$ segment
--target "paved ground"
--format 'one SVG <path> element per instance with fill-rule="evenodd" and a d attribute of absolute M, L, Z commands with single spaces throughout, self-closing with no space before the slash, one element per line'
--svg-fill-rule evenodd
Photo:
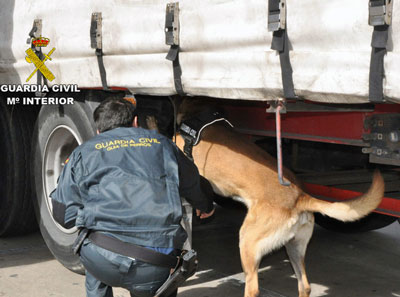
<path fill-rule="evenodd" d="M 397 222 L 381 230 L 362 234 L 349 235 L 330 232 L 316 226 L 313 238 L 309 246 L 306 260 L 308 275 L 313 288 L 312 297 L 326 296 L 335 297 L 400 297 L 400 226 Z M 45 245 L 39 233 L 17 238 L 0 239 L 0 296 L 9 297 L 71 297 L 84 296 L 84 277 L 73 273 L 66 269 L 55 260 Z M 238 297 L 243 295 L 243 275 L 241 271 L 238 246 L 238 229 L 244 213 L 241 209 L 218 209 L 218 216 L 211 224 L 194 226 L 194 246 L 200 256 L 200 268 L 197 274 L 180 289 L 179 297 Z M 297 282 L 283 249 L 263 258 L 260 273 L 261 296 L 297 296 Z M 126 297 L 130 296 L 124 290 L 118 289 L 114 293 L 115 297 Z"/>

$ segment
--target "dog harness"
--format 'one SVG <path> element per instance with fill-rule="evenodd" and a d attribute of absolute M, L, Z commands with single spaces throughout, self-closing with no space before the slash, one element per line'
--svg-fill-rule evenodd
<path fill-rule="evenodd" d="M 214 109 L 210 108 L 206 110 L 195 115 L 189 119 L 183 121 L 179 127 L 179 131 L 185 142 L 183 150 L 186 156 L 193 161 L 192 151 L 193 147 L 199 143 L 203 130 L 207 127 L 218 122 L 224 122 L 233 128 L 233 126 L 220 112 Z"/>

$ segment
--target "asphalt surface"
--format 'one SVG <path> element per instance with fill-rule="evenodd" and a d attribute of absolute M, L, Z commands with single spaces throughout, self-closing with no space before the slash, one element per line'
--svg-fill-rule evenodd
<path fill-rule="evenodd" d="M 380 230 L 358 234 L 344 234 L 331 232 L 316 226 L 313 237 L 308 248 L 306 262 L 308 275 L 312 290 L 312 297 L 326 296 L 337 297 L 367 297 L 371 296 L 388 297 L 400 297 L 400 224 L 396 222 Z M 0 296 L 9 297 L 59 297 L 84 296 L 84 277 L 71 272 L 58 263 L 47 248 L 39 233 L 26 236 L 0 239 Z M 217 208 L 217 217 L 208 225 L 194 225 L 193 244 L 199 255 L 200 264 L 198 271 L 179 291 L 179 297 L 211 297 L 218 296 L 235 297 L 243 296 L 244 278 L 240 264 L 238 241 L 238 231 L 245 212 L 242 208 Z M 297 296 L 297 282 L 285 252 L 281 249 L 263 258 L 260 268 L 260 296 L 280 297 L 284 296 Z M 129 297 L 128 293 L 122 289 L 114 289 L 114 297 Z"/>

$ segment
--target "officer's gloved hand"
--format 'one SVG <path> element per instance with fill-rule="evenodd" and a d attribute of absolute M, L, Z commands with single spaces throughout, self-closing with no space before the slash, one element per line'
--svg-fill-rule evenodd
<path fill-rule="evenodd" d="M 201 211 L 197 209 L 196 210 L 196 221 L 201 224 L 205 224 L 209 223 L 213 220 L 215 216 L 214 217 L 215 211 L 215 207 L 208 213 L 206 213 Z"/>

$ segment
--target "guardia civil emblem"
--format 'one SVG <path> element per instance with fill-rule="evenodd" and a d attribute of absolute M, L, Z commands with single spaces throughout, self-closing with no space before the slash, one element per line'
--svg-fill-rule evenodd
<path fill-rule="evenodd" d="M 54 80 L 56 78 L 53 74 L 45 64 L 46 61 L 48 60 L 52 61 L 51 56 L 55 50 L 54 46 L 47 54 L 40 51 L 34 51 L 31 47 L 24 52 L 28 55 L 24 59 L 29 63 L 33 63 L 36 68 L 27 79 L 26 82 L 30 80 L 37 71 L 40 71 L 45 78 L 50 81 Z M 51 39 L 40 36 L 32 39 L 32 43 L 33 47 L 40 48 L 40 49 L 46 47 L 49 43 Z M 44 55 L 42 59 L 38 56 Z"/>

